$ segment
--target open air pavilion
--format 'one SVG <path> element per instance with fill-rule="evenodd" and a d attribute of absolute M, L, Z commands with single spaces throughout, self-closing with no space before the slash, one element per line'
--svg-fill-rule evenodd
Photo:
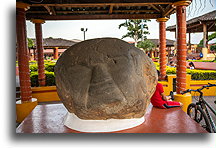
<path fill-rule="evenodd" d="M 50 38 L 52 37 L 43 39 L 44 56 L 45 57 L 52 57 L 54 59 L 58 59 L 58 58 L 66 49 L 75 44 L 79 42 L 79 41 L 68 40 L 60 38 Z M 34 43 L 34 45 L 30 50 L 30 55 L 34 54 L 34 60 L 36 60 L 36 45 L 35 47 L 36 43 L 36 40 L 34 39 L 32 39 Z"/>
<path fill-rule="evenodd" d="M 177 64 L 176 87 L 176 92 L 175 99 L 185 102 L 185 106 L 189 105 L 191 96 L 187 95 L 181 95 L 180 91 L 186 90 L 187 86 L 186 65 L 187 46 L 186 39 L 186 8 L 192 1 L 180 0 L 123 0 L 103 1 L 99 0 L 91 1 L 86 0 L 82 1 L 68 0 L 58 0 L 54 1 L 48 0 L 41 1 L 41 3 L 36 3 L 26 0 L 17 0 L 16 7 L 16 26 L 17 42 L 18 60 L 20 84 L 20 100 L 16 105 L 20 107 L 20 111 L 25 110 L 29 114 L 20 125 L 17 129 L 16 133 L 69 133 L 78 132 L 65 127 L 62 123 L 63 117 L 66 111 L 62 104 L 40 105 L 37 106 L 37 99 L 32 98 L 32 90 L 30 82 L 29 63 L 29 55 L 27 46 L 26 29 L 26 20 L 31 20 L 35 25 L 36 42 L 38 59 L 38 76 L 39 84 L 41 87 L 45 86 L 44 59 L 44 52 L 42 32 L 42 26 L 46 21 L 55 20 L 70 20 L 121 19 L 156 19 L 159 24 L 159 38 L 160 42 L 159 46 L 160 54 L 160 65 L 161 79 L 165 79 L 166 73 L 166 23 L 169 19 L 171 14 L 176 13 L 177 21 L 177 31 L 176 35 L 177 47 Z M 186 133 L 204 133 L 207 132 L 181 110 L 177 109 L 163 110 L 156 109 L 150 106 L 146 115 L 146 122 L 138 127 L 118 132 L 135 133 Z M 156 120 L 160 120 L 163 126 L 158 125 Z M 169 126 L 173 126 L 172 130 L 170 130 Z M 54 112 L 56 115 L 52 116 Z M 29 109 L 26 108 L 30 105 Z M 172 118 L 168 117 L 169 114 Z"/>
<path fill-rule="evenodd" d="M 203 33 L 203 48 L 202 53 L 203 51 L 204 56 L 203 58 L 207 59 L 207 53 L 209 53 L 208 42 L 208 36 L 209 32 L 215 32 L 216 24 L 216 20 L 215 15 L 216 17 L 216 12 L 215 10 L 213 11 L 208 13 L 194 18 L 187 21 L 186 23 L 187 27 L 188 39 L 188 50 L 191 50 L 191 34 L 194 33 Z M 175 32 L 176 35 L 176 25 L 174 25 L 166 28 L 166 30 L 171 32 Z"/>

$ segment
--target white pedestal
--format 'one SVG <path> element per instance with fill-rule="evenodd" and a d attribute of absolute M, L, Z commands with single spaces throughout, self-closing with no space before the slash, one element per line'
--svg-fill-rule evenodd
<path fill-rule="evenodd" d="M 64 121 L 64 125 L 71 129 L 76 130 L 82 132 L 112 132 L 116 131 L 123 130 L 137 126 L 141 124 L 145 121 L 144 117 L 139 118 L 127 119 L 117 119 L 99 120 L 84 120 L 79 118 L 73 113 L 67 113 L 67 114 Z"/>

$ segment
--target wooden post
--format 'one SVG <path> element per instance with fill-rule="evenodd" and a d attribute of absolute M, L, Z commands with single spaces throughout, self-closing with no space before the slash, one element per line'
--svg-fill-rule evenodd
<path fill-rule="evenodd" d="M 207 26 L 204 22 L 203 25 L 203 48 L 207 48 Z"/>
<path fill-rule="evenodd" d="M 39 19 L 33 19 L 31 21 L 36 24 L 35 25 L 36 43 L 37 51 L 38 58 L 37 56 L 38 66 L 38 77 L 39 85 L 41 86 L 45 86 L 46 82 L 45 79 L 45 75 L 44 60 L 43 45 L 42 30 L 42 26 L 40 25 L 46 21 Z"/>
<path fill-rule="evenodd" d="M 158 17 L 157 22 L 159 22 L 159 51 L 160 55 L 159 53 L 160 59 L 159 58 L 160 64 L 160 72 L 161 76 L 160 78 L 161 80 L 165 79 L 166 75 L 166 66 L 167 62 L 166 57 L 166 20 L 167 22 L 168 18 L 159 18 Z"/>
<path fill-rule="evenodd" d="M 53 56 L 54 54 L 54 59 L 58 59 L 58 47 L 54 47 L 56 48 L 52 51 L 54 51 Z"/>
<path fill-rule="evenodd" d="M 29 5 L 24 3 L 18 2 L 16 4 L 16 28 L 17 44 L 18 58 L 19 74 L 20 84 L 20 88 L 21 94 L 20 92 L 21 100 L 22 102 L 26 102 L 31 100 L 32 96 L 31 95 L 31 88 L 29 64 L 29 56 L 27 43 L 26 26 L 26 14 L 25 9 L 26 11 Z"/>

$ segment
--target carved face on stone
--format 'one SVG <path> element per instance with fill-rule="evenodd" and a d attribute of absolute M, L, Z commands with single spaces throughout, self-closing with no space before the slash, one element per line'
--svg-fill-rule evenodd
<path fill-rule="evenodd" d="M 143 116 L 150 101 L 151 96 L 154 92 L 157 81 L 157 75 L 155 66 L 151 60 L 146 55 L 143 51 L 121 40 L 113 38 L 103 38 L 99 39 L 94 39 L 81 42 L 72 46 L 64 52 L 58 60 L 55 69 L 57 91 L 60 98 L 68 111 L 75 114 L 81 119 L 98 120 L 114 118 L 117 119 L 138 118 Z"/>

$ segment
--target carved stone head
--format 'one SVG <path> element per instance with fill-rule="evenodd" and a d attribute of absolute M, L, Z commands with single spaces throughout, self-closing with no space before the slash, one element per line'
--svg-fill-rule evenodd
<path fill-rule="evenodd" d="M 139 118 L 144 116 L 147 106 L 149 105 L 150 99 L 154 92 L 157 82 L 157 72 L 154 63 L 146 55 L 143 51 L 119 39 L 113 38 L 100 38 L 98 39 L 87 40 L 76 44 L 67 49 L 60 57 L 57 62 L 55 67 L 56 83 L 58 95 L 69 112 L 74 114 L 82 119 L 90 120 L 119 119 Z"/>

